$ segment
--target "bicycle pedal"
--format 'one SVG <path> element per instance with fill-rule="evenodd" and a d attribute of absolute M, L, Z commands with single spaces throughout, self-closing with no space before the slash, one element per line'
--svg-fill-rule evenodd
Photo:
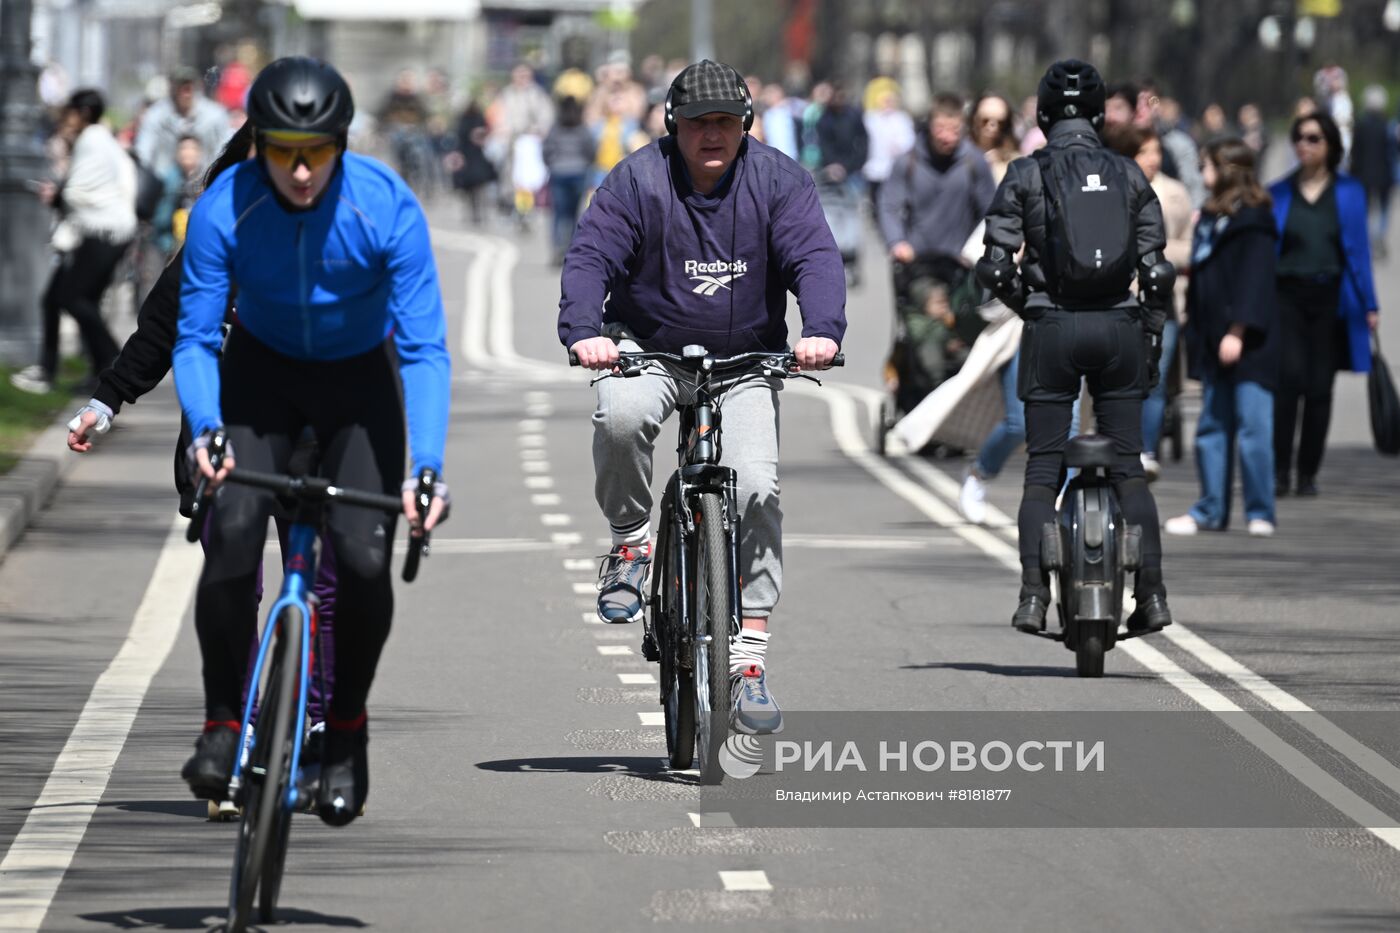
<path fill-rule="evenodd" d="M 660 654 L 659 649 L 653 636 L 649 632 L 643 637 L 641 648 L 643 656 L 649 662 L 655 663 L 660 661 Z"/>
<path fill-rule="evenodd" d="M 229 800 L 221 801 L 208 800 L 207 805 L 207 819 L 211 822 L 230 822 L 241 818 L 241 808 Z"/>

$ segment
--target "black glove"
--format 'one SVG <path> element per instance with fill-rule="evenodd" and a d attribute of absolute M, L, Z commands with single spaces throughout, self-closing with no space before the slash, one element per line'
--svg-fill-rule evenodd
<path fill-rule="evenodd" d="M 1149 381 L 1148 390 L 1155 389 L 1160 381 L 1160 365 L 1163 348 L 1162 338 L 1160 333 L 1145 332 L 1147 362 Z"/>

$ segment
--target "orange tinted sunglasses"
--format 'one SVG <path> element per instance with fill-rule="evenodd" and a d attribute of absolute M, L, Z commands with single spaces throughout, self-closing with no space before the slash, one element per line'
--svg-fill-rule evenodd
<path fill-rule="evenodd" d="M 262 150 L 268 161 L 287 171 L 294 171 L 299 163 L 305 163 L 312 172 L 317 171 L 334 160 L 339 151 L 339 144 L 333 141 L 311 146 L 297 147 L 287 146 L 264 140 Z"/>

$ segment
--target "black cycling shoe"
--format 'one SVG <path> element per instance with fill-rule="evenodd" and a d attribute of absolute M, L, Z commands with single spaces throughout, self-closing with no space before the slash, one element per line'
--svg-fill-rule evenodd
<path fill-rule="evenodd" d="M 208 728 L 195 742 L 196 752 L 182 767 L 181 776 L 189 785 L 196 798 L 217 801 L 222 801 L 227 798 L 230 779 L 238 749 L 238 730 L 229 726 L 220 724 Z"/>
<path fill-rule="evenodd" d="M 1013 614 L 1012 626 L 1018 630 L 1032 634 L 1036 634 L 1044 630 L 1045 621 L 1049 606 L 1047 598 L 1037 593 L 1023 593 L 1017 608 Z"/>
<path fill-rule="evenodd" d="M 1164 595 L 1154 594 L 1136 603 L 1134 611 L 1129 617 L 1126 624 L 1128 631 L 1135 634 L 1145 634 L 1158 631 L 1172 624 L 1172 616 Z"/>
<path fill-rule="evenodd" d="M 362 716 L 357 727 L 337 728 L 327 723 L 323 760 L 320 774 L 317 812 L 322 821 L 333 826 L 343 826 L 353 821 L 361 812 L 368 793 L 367 726 Z"/>

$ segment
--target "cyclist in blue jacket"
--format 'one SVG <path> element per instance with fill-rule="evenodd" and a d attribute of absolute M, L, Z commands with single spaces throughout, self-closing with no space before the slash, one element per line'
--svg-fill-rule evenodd
<path fill-rule="evenodd" d="M 250 611 L 273 495 L 247 486 L 220 484 L 235 467 L 283 473 L 304 426 L 316 433 L 324 473 L 334 484 L 390 493 L 403 489 L 404 514 L 419 524 L 403 462 L 405 410 L 414 477 L 429 469 L 441 475 L 449 401 L 450 367 L 443 307 L 424 213 L 409 189 L 385 165 L 346 151 L 347 130 L 354 111 L 350 89 L 334 68 L 312 59 L 296 56 L 275 61 L 261 72 L 249 92 L 248 116 L 255 129 L 257 158 L 223 174 L 197 202 L 190 218 L 183 260 L 180 321 L 173 359 L 177 389 L 194 437 L 189 455 L 216 490 L 195 613 L 203 663 L 207 723 L 182 774 L 198 797 L 222 798 L 236 754 L 240 692 L 251 642 Z M 327 823 L 342 825 L 355 818 L 368 793 L 366 701 L 393 612 L 390 565 L 396 518 L 374 510 L 334 503 L 327 512 L 327 529 L 338 560 L 339 582 L 334 696 L 328 716 L 318 811 Z M 209 462 L 208 443 L 221 427 L 229 438 L 228 453 L 217 473 Z M 422 529 L 429 531 L 442 516 L 449 497 L 441 484 Z M 237 320 L 219 359 L 226 306 L 237 289 Z"/>

